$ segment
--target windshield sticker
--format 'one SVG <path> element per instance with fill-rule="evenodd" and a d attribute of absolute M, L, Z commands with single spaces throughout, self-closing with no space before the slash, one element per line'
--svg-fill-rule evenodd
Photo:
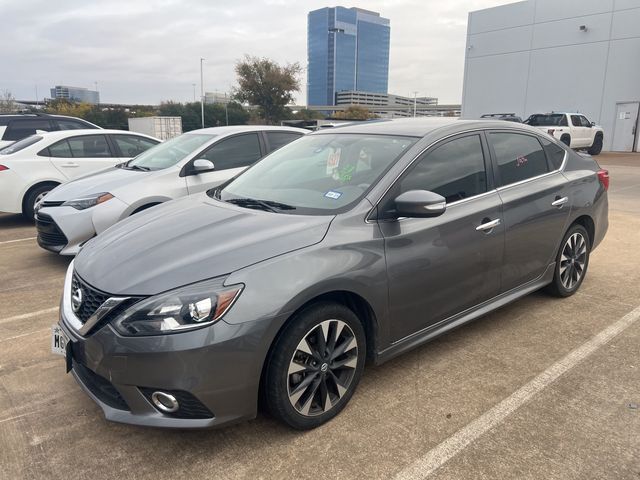
<path fill-rule="evenodd" d="M 341 151 L 340 147 L 335 150 L 327 156 L 326 173 L 328 175 L 332 175 L 339 165 L 340 161 Z"/>
<path fill-rule="evenodd" d="M 335 191 L 329 190 L 331 191 L 327 191 L 324 195 L 325 197 L 330 198 L 335 200 L 339 199 L 342 194 L 343 193 Z"/>

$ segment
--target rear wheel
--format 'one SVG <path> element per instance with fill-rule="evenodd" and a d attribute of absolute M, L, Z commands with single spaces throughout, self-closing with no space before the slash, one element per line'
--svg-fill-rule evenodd
<path fill-rule="evenodd" d="M 603 146 L 603 136 L 598 134 L 596 136 L 592 145 L 588 150 L 589 155 L 597 155 L 601 153 Z"/>
<path fill-rule="evenodd" d="M 267 367 L 264 385 L 266 404 L 272 415 L 297 429 L 309 429 L 317 427 L 335 417 L 347 404 L 354 392 L 361 377 L 364 366 L 366 349 L 364 329 L 357 316 L 348 308 L 340 304 L 327 302 L 313 305 L 300 312 L 282 332 L 273 348 Z"/>
<path fill-rule="evenodd" d="M 571 143 L 571 137 L 568 135 L 562 135 L 561 139 L 559 140 L 567 146 L 570 147 Z"/>
<path fill-rule="evenodd" d="M 35 207 L 51 190 L 57 186 L 57 184 L 48 183 L 44 184 L 38 185 L 29 191 L 23 200 L 23 204 L 22 213 L 25 218 L 33 222 L 34 220 Z"/>
<path fill-rule="evenodd" d="M 547 291 L 552 294 L 559 297 L 567 297 L 573 295 L 580 287 L 586 275 L 588 266 L 591 246 L 589 236 L 586 230 L 583 226 L 576 224 L 571 227 L 565 235 L 562 242 L 556 258 L 556 263 L 554 277 L 552 283 L 547 287 Z"/>

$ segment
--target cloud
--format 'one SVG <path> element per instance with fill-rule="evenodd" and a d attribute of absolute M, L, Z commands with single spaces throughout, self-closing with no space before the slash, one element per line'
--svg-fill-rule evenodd
<path fill-rule="evenodd" d="M 96 81 L 103 101 L 121 103 L 155 103 L 169 99 L 184 101 L 193 100 L 193 83 L 199 84 L 199 58 L 205 57 L 205 91 L 228 91 L 235 83 L 234 63 L 246 54 L 269 57 L 283 63 L 297 61 L 306 67 L 306 28 L 308 11 L 330 5 L 320 1 L 269 0 L 215 1 L 208 0 L 139 2 L 120 0 L 90 3 L 80 0 L 20 0 L 0 0 L 1 23 L 0 42 L 4 47 L 0 59 L 0 90 L 9 89 L 19 99 L 34 99 L 36 86 L 41 99 L 56 83 L 93 88 Z M 510 0 L 373 0 L 344 5 L 374 10 L 391 19 L 390 92 L 402 95 L 418 94 L 439 97 L 441 103 L 459 103 L 461 98 L 467 11 L 508 3 Z M 297 98 L 302 104 L 305 100 L 305 78 Z"/>

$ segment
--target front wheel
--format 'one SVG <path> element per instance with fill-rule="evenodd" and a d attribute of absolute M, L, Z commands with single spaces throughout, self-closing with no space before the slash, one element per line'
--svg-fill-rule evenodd
<path fill-rule="evenodd" d="M 573 295 L 580 287 L 585 277 L 588 267 L 591 247 L 588 233 L 584 227 L 576 224 L 571 227 L 565 235 L 563 239 L 559 250 L 557 254 L 554 277 L 552 283 L 547 287 L 547 291 L 555 296 L 562 297 L 567 297 Z"/>
<path fill-rule="evenodd" d="M 337 303 L 323 302 L 307 308 L 300 312 L 283 331 L 276 341 L 268 362 L 264 384 L 266 405 L 273 416 L 299 430 L 314 428 L 332 419 L 344 408 L 354 393 L 363 372 L 366 348 L 364 329 L 359 319 L 349 308 Z"/>
<path fill-rule="evenodd" d="M 601 153 L 603 146 L 603 138 L 601 135 L 597 135 L 594 140 L 592 146 L 588 149 L 588 153 L 593 156 L 598 155 Z"/>

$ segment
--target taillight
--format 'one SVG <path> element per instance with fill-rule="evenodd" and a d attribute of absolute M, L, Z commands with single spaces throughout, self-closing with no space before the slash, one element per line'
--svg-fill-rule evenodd
<path fill-rule="evenodd" d="M 9 170 L 9 167 L 0 164 L 0 171 Z"/>
<path fill-rule="evenodd" d="M 597 173 L 599 181 L 603 186 L 605 190 L 606 191 L 607 191 L 609 187 L 610 179 L 608 170 L 602 169 L 600 169 Z"/>
<path fill-rule="evenodd" d="M 552 136 L 554 135 L 555 129 L 548 129 L 548 134 Z"/>

